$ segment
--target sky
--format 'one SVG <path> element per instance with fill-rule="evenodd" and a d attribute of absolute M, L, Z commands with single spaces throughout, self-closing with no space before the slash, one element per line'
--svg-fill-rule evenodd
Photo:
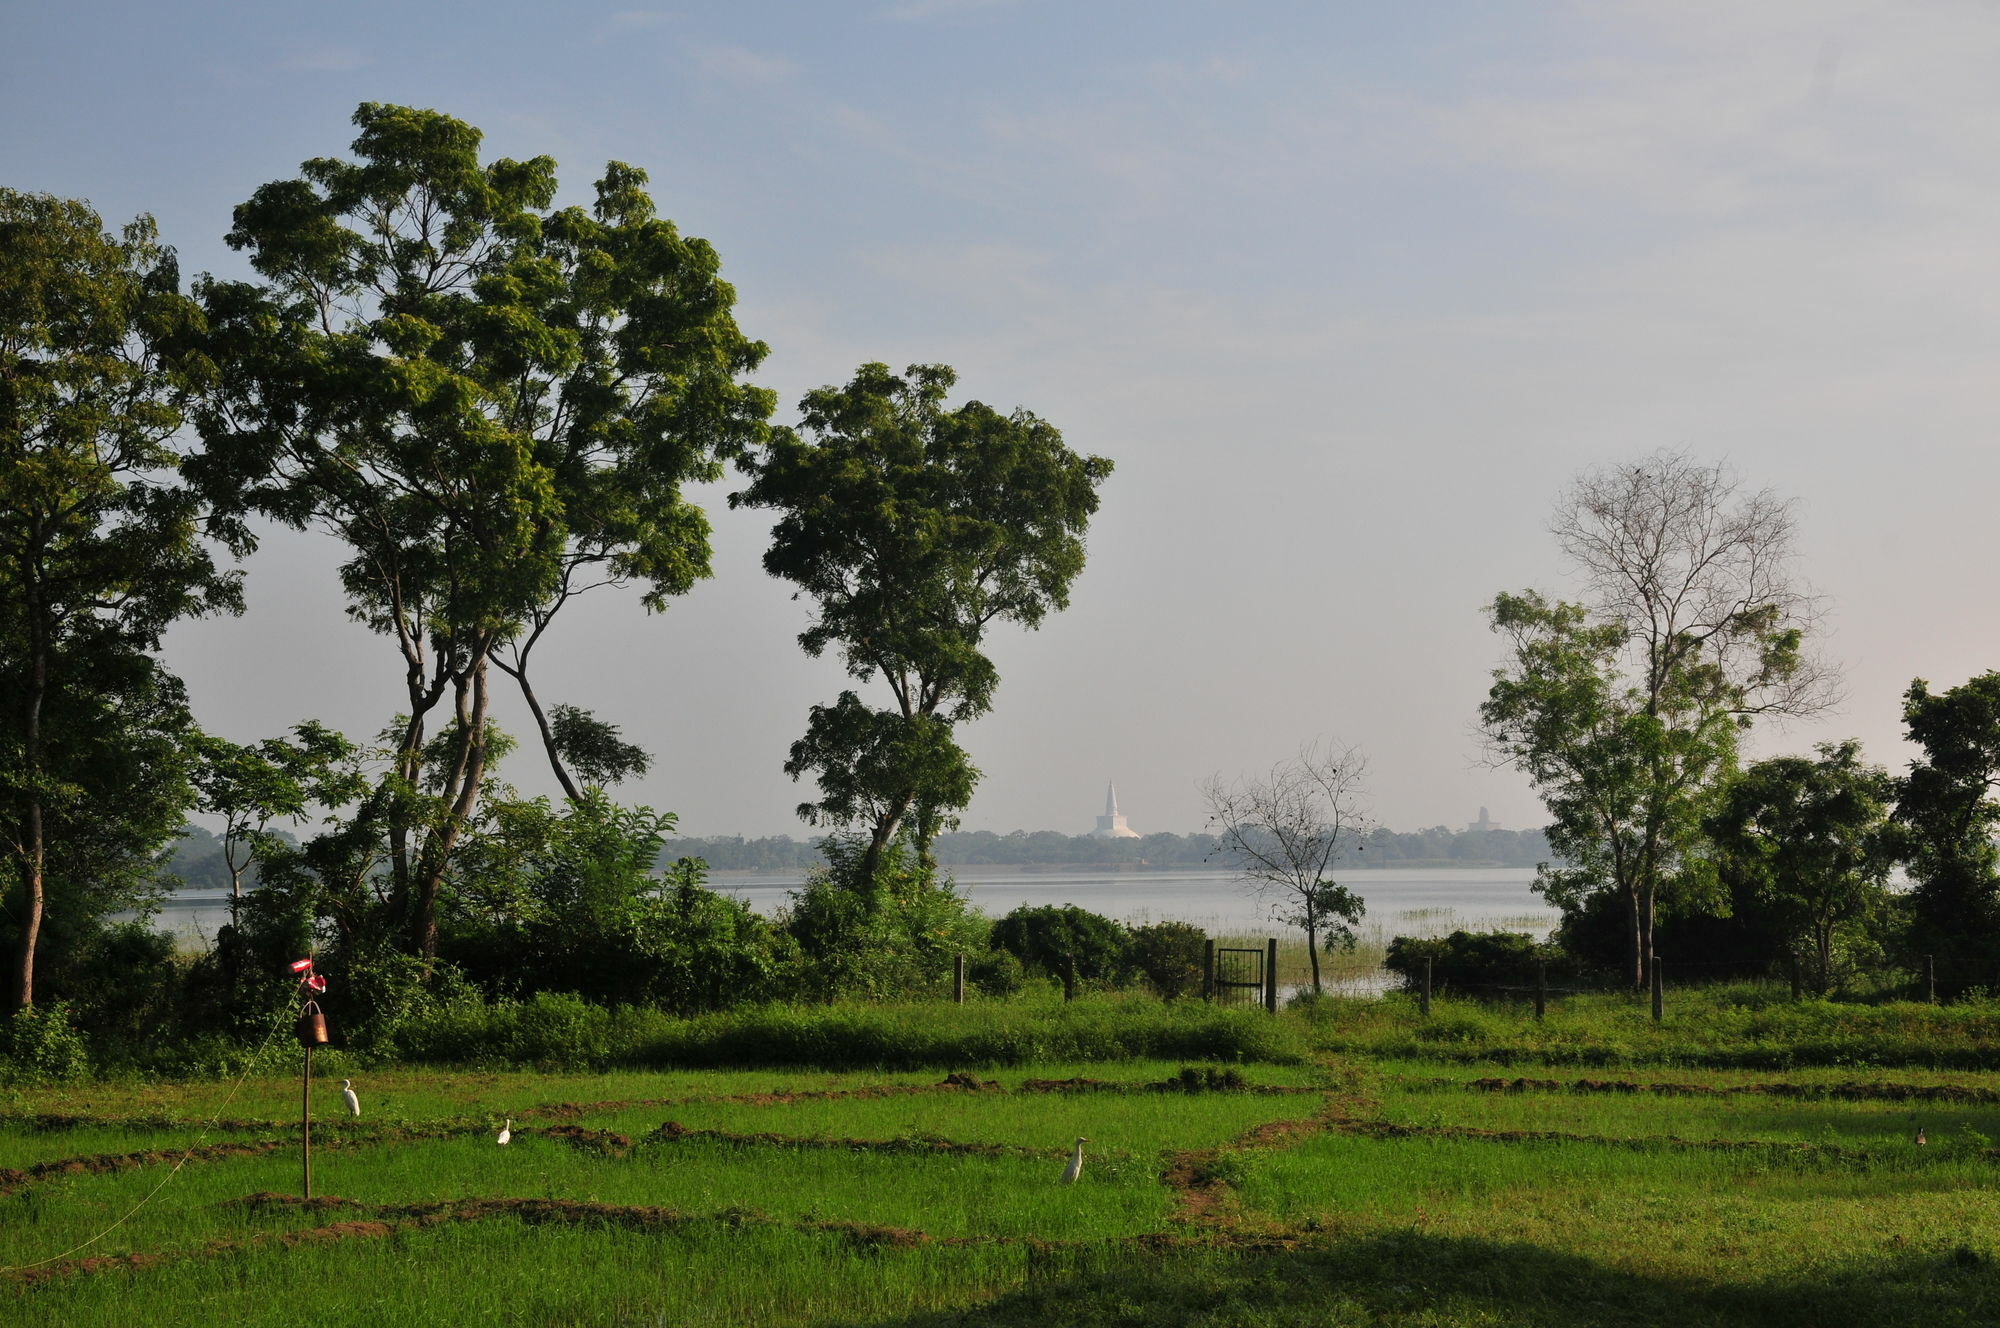
<path fill-rule="evenodd" d="M 1676 448 L 1795 503 L 1802 577 L 1825 598 L 1823 652 L 1843 667 L 1847 700 L 1833 715 L 1753 736 L 1753 756 L 1855 735 L 1875 760 L 1901 768 L 1900 695 L 1916 676 L 1947 687 L 2000 664 L 1991 570 L 2000 562 L 2000 447 L 2000 7 L 1991 0 L 1596 0 L 1592 3 L 1234 3 L 942 0 L 672 5 L 125 3 L 0 1 L 0 185 L 91 199 L 110 225 L 150 211 L 189 272 L 247 273 L 222 240 L 233 206 L 311 157 L 344 154 L 361 101 L 431 106 L 482 128 L 491 156 L 554 156 L 567 202 L 582 202 L 608 159 L 645 168 L 662 213 L 716 245 L 787 421 L 800 395 L 869 361 L 955 365 L 963 397 L 1034 410 L 1079 450 L 1114 460 L 1069 610 L 991 643 L 1002 676 L 994 713 L 961 734 L 983 777 L 965 828 L 1089 830 L 1111 779 L 1136 830 L 1201 829 L 1203 779 L 1264 770 L 1318 738 L 1364 751 L 1375 819 L 1390 827 L 1543 820 L 1526 779 L 1482 764 L 1472 725 L 1500 652 L 1482 611 L 1499 590 L 1575 591 L 1547 527 L 1555 500 L 1578 471 Z M 715 577 L 658 616 L 629 596 L 575 607 L 538 651 L 543 698 L 589 706 L 657 758 L 620 796 L 675 812 L 688 835 L 805 833 L 782 762 L 810 707 L 849 685 L 836 662 L 797 649 L 808 608 L 760 570 L 769 515 L 726 510 L 727 481 L 703 495 L 715 525 Z M 360 736 L 385 726 L 402 693 L 395 645 L 345 620 L 328 544 L 274 531 L 247 565 L 248 613 L 177 626 L 166 646 L 206 728 L 248 741 L 314 717 Z M 527 747 L 501 773 L 526 794 L 553 790 Z M 501 724 L 532 732 L 522 707 L 502 704 Z"/>

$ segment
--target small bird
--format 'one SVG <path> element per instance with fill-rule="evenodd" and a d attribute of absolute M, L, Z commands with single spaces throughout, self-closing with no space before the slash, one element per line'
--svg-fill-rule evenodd
<path fill-rule="evenodd" d="M 498 1145 L 505 1146 L 509 1144 L 512 1138 L 511 1123 L 511 1118 L 507 1118 L 505 1124 L 499 1133 L 496 1141 Z"/>
<path fill-rule="evenodd" d="M 1917 1146 L 1922 1146 L 1927 1145 L 1927 1139 L 1923 1129 L 1919 1126 L 1914 1141 Z"/>
<path fill-rule="evenodd" d="M 1088 1142 L 1087 1137 L 1078 1137 L 1075 1148 L 1062 1179 L 1064 1184 L 1073 1184 L 1079 1179 L 1084 1162 L 1084 1144 Z"/>
<path fill-rule="evenodd" d="M 360 1103 L 357 1095 L 353 1089 L 351 1079 L 342 1079 L 341 1097 L 351 1115 L 358 1118 L 361 1113 Z"/>

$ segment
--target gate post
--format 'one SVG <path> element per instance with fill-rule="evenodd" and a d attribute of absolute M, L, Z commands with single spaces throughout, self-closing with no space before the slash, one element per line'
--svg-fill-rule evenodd
<path fill-rule="evenodd" d="M 1278 942 L 1274 937 L 1267 940 L 1264 980 L 1264 996 L 1267 1012 L 1275 1013 L 1277 1009 L 1277 960 Z"/>
<path fill-rule="evenodd" d="M 1204 1001 L 1213 1002 L 1215 994 L 1216 968 L 1216 943 L 1212 937 L 1205 941 L 1202 996 Z"/>
<path fill-rule="evenodd" d="M 1663 974 L 1660 967 L 1660 959 L 1657 954 L 1649 955 L 1651 975 L 1651 1013 L 1653 1021 L 1660 1022 L 1663 1018 Z"/>
<path fill-rule="evenodd" d="M 1420 995 L 1420 1013 L 1424 1016 L 1429 1016 L 1431 1012 L 1432 990 L 1432 958 L 1426 956 Z"/>
<path fill-rule="evenodd" d="M 962 951 L 954 956 L 953 989 L 953 997 L 956 1004 L 963 1005 L 965 998 L 965 985 L 966 967 L 965 956 Z"/>
<path fill-rule="evenodd" d="M 1547 986 L 1546 979 L 1546 960 L 1539 960 L 1537 966 L 1534 1012 L 1536 1021 L 1544 1020 Z"/>

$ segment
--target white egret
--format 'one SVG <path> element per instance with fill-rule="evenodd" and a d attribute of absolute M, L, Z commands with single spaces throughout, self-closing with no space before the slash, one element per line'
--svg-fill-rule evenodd
<path fill-rule="evenodd" d="M 353 1089 L 351 1079 L 342 1079 L 341 1097 L 351 1115 L 358 1118 L 361 1113 L 360 1103 L 357 1095 Z"/>
<path fill-rule="evenodd" d="M 1083 1165 L 1084 1157 L 1084 1144 L 1088 1142 L 1087 1137 L 1079 1137 L 1076 1142 L 1075 1148 L 1062 1179 L 1064 1184 L 1073 1184 L 1079 1179 Z"/>
<path fill-rule="evenodd" d="M 505 1124 L 499 1133 L 496 1141 L 498 1145 L 505 1146 L 509 1144 L 512 1138 L 511 1123 L 511 1118 L 507 1118 Z"/>

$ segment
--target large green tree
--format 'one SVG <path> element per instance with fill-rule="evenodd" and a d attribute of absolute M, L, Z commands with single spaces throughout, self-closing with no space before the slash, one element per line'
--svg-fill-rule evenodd
<path fill-rule="evenodd" d="M 1792 578 L 1793 525 L 1789 506 L 1766 491 L 1745 494 L 1726 469 L 1701 465 L 1679 453 L 1656 453 L 1639 463 L 1584 472 L 1560 501 L 1553 525 L 1561 550 L 1585 583 L 1585 603 L 1562 603 L 1533 592 L 1497 596 L 1488 615 L 1510 648 L 1480 711 L 1483 734 L 1496 760 L 1527 772 L 1550 811 L 1549 843 L 1568 865 L 1543 868 L 1538 888 L 1568 912 L 1601 890 L 1624 898 L 1630 922 L 1632 981 L 1644 985 L 1660 907 L 1698 908 L 1711 898 L 1716 882 L 1701 828 L 1736 760 L 1738 735 L 1760 715 L 1813 713 L 1831 700 L 1831 678 L 1805 647 L 1815 605 Z"/>
<path fill-rule="evenodd" d="M 326 530 L 347 547 L 341 574 L 354 618 L 396 641 L 406 690 L 387 813 L 392 909 L 413 953 L 435 954 L 438 890 L 477 801 L 489 763 L 494 667 L 517 679 L 565 792 L 580 795 L 572 766 L 611 779 L 643 766 L 644 755 L 582 709 L 546 711 L 529 679 L 530 655 L 562 608 L 593 586 L 636 581 L 653 610 L 709 573 L 709 525 L 682 486 L 719 475 L 720 461 L 762 441 L 772 396 L 740 381 L 767 349 L 739 333 L 714 249 L 655 214 L 642 171 L 614 162 L 603 172 L 592 207 L 556 207 L 555 163 L 546 157 L 480 162 L 481 132 L 438 112 L 366 103 L 355 114 L 354 160 L 312 159 L 297 178 L 266 184 L 236 211 L 229 243 L 247 252 L 261 283 L 208 283 L 203 292 L 228 391 L 202 421 L 207 450 L 196 471 L 211 489 L 292 526 Z"/>
<path fill-rule="evenodd" d="M 1886 879 L 1894 858 L 1887 824 L 1895 783 L 1884 769 L 1862 763 L 1858 741 L 1821 744 L 1817 757 L 1787 756 L 1756 762 L 1729 783 L 1705 827 L 1714 843 L 1754 889 L 1759 900 L 1789 929 L 1794 945 L 1805 950 L 1809 980 L 1814 989 L 1824 995 L 1837 980 L 1838 943 L 1843 929 L 1872 917 L 1886 900 Z"/>
<path fill-rule="evenodd" d="M 126 881 L 176 827 L 190 795 L 173 749 L 189 727 L 179 684 L 152 659 L 167 626 L 192 613 L 241 610 L 237 579 L 216 567 L 205 540 L 212 533 L 240 546 L 240 527 L 210 519 L 190 491 L 173 482 L 182 458 L 175 445 L 188 401 L 207 385 L 206 361 L 183 352 L 199 321 L 197 308 L 180 291 L 174 253 L 160 244 L 151 218 L 141 217 L 114 238 L 83 202 L 0 189 L 0 697 L 0 837 L 12 867 L 7 920 L 15 941 L 9 994 L 18 1008 L 34 1004 L 36 970 L 52 884 L 61 886 L 72 917 L 101 914 L 114 881 Z"/>
<path fill-rule="evenodd" d="M 1001 621 L 1035 629 L 1050 611 L 1063 608 L 1085 558 L 1084 536 L 1111 462 L 1071 451 L 1053 426 L 1023 409 L 1004 414 L 977 401 L 945 405 L 957 375 L 944 365 L 912 365 L 903 377 L 871 362 L 846 385 L 813 390 L 801 402 L 802 431 L 778 436 L 751 468 L 752 480 L 730 503 L 777 513 L 765 567 L 814 602 L 814 617 L 799 642 L 814 657 L 834 646 L 851 677 L 881 684 L 891 704 L 874 706 L 850 689 L 829 706 L 815 706 L 785 768 L 795 779 L 813 775 L 822 797 L 799 811 L 812 824 L 863 826 L 867 840 L 855 863 L 860 882 L 871 882 L 890 842 L 906 829 L 925 868 L 932 839 L 970 799 L 978 774 L 955 740 L 954 725 L 990 711 L 999 674 L 983 648 L 989 628 Z"/>
<path fill-rule="evenodd" d="M 1988 672 L 1942 692 L 1933 692 L 1923 679 L 1914 680 L 1905 696 L 1904 716 L 1908 737 L 1921 751 L 1901 783 L 1894 816 L 1912 883 L 1912 944 L 1918 952 L 1936 956 L 1946 986 L 2000 985 L 2000 962 L 1994 958 L 2000 939 L 2000 848 L 1994 839 L 2000 824 L 2000 805 L 1991 796 L 2000 783 L 2000 673 Z"/>

